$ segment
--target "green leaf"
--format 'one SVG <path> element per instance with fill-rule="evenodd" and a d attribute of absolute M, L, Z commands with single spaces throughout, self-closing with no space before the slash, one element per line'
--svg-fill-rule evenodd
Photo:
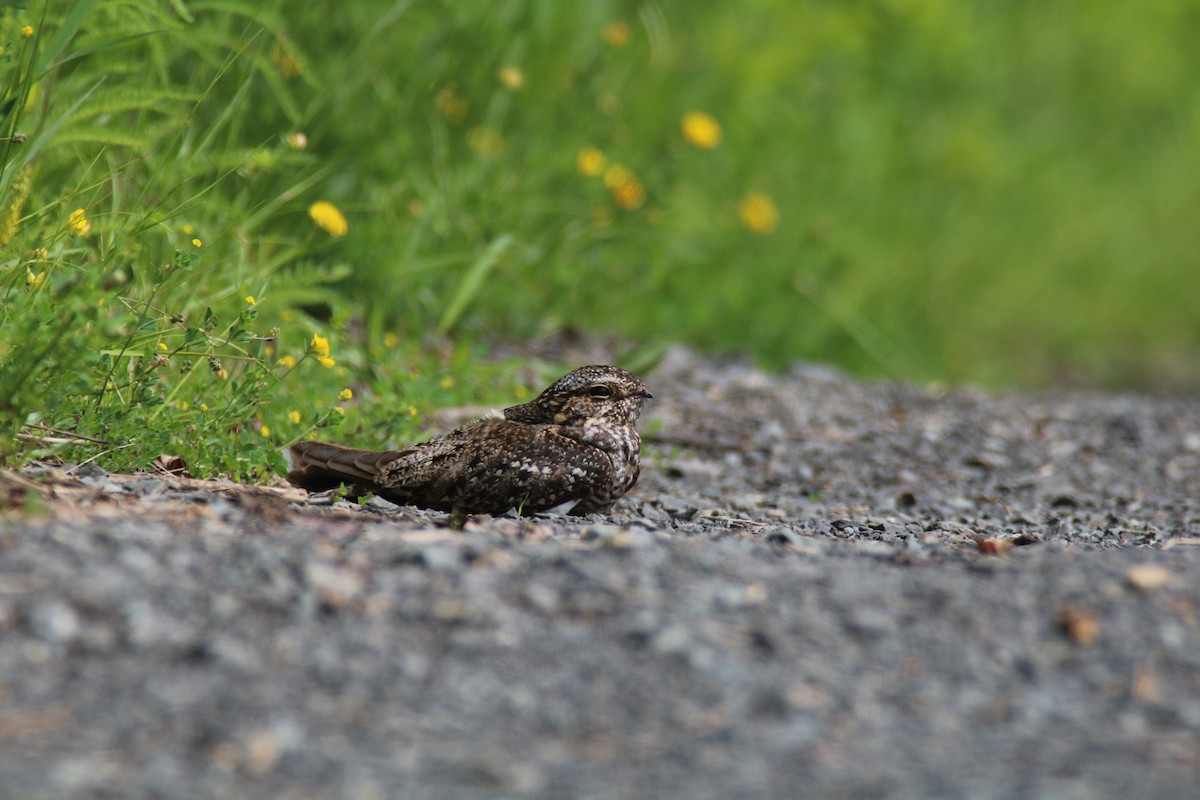
<path fill-rule="evenodd" d="M 515 239 L 509 234 L 502 234 L 491 243 L 468 269 L 443 312 L 437 331 L 439 335 L 443 335 L 455 325 L 470 304 L 480 292 L 490 272 Z"/>

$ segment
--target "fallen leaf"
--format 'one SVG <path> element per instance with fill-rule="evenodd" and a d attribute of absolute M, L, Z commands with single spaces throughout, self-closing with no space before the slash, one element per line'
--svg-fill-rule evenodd
<path fill-rule="evenodd" d="M 180 456 L 169 454 L 161 454 L 155 458 L 153 464 L 155 469 L 159 472 L 171 475 L 182 476 L 187 476 L 187 465 L 185 460 Z"/>
<path fill-rule="evenodd" d="M 1016 546 L 1012 540 L 998 537 L 976 538 L 976 544 L 978 551 L 986 555 L 999 556 L 1004 556 Z"/>

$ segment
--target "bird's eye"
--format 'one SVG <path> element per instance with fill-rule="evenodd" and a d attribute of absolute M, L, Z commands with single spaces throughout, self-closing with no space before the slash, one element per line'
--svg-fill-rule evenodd
<path fill-rule="evenodd" d="M 591 387 L 589 392 L 591 397 L 598 398 L 608 398 L 612 395 L 610 388 L 604 385 L 595 385 Z"/>

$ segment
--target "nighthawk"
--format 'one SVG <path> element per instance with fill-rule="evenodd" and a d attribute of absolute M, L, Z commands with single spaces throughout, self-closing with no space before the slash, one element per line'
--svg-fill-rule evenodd
<path fill-rule="evenodd" d="M 503 409 L 502 416 L 490 417 L 402 450 L 380 452 L 354 449 L 310 440 L 291 445 L 289 482 L 314 492 L 344 485 L 351 496 L 373 493 L 393 502 L 452 512 L 502 514 L 511 509 L 530 514 L 572 502 L 571 515 L 605 512 L 637 482 L 640 469 L 640 437 L 635 427 L 645 399 L 652 397 L 641 378 L 617 367 L 596 365 L 578 368 L 556 381 L 532 401 Z"/>

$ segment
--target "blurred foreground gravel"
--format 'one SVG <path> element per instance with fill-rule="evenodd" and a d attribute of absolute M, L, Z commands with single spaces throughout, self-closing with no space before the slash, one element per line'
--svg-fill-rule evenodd
<path fill-rule="evenodd" d="M 813 366 L 770 377 L 746 366 L 673 351 L 647 380 L 653 392 L 644 480 L 611 517 L 472 518 L 462 532 L 446 528 L 446 516 L 386 504 L 313 506 L 296 490 L 39 468 L 0 478 L 0 797 L 499 798 L 693 797 L 1194 798 L 1200 781 L 1200 401 L 1088 395 L 1003 396 L 856 382 Z"/>

